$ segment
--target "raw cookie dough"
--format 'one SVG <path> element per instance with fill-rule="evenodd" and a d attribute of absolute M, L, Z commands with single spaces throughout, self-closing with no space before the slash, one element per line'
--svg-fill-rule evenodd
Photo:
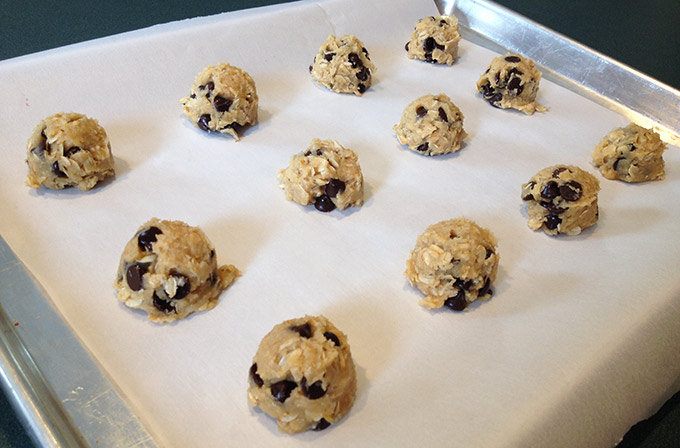
<path fill-rule="evenodd" d="M 426 95 L 415 100 L 406 107 L 398 124 L 394 126 L 400 143 L 406 145 L 413 151 L 430 156 L 454 152 L 459 150 L 462 141 L 467 135 L 463 128 L 463 115 L 459 108 L 445 94 L 435 95 Z"/>
<path fill-rule="evenodd" d="M 427 62 L 451 65 L 456 61 L 458 50 L 458 44 L 461 39 L 457 17 L 452 16 L 434 16 L 423 18 L 418 21 L 412 34 L 411 39 L 405 46 L 409 59 L 419 59 Z"/>
<path fill-rule="evenodd" d="M 114 174 L 114 161 L 109 140 L 105 131 L 96 120 L 77 113 L 57 113 L 46 118 L 35 127 L 27 145 L 27 161 L 29 172 L 26 184 L 36 189 L 43 186 L 54 189 L 61 189 L 74 186 L 84 191 L 91 189 L 100 181 Z"/>
<path fill-rule="evenodd" d="M 289 320 L 275 326 L 262 340 L 249 371 L 248 401 L 251 406 L 258 407 L 276 420 L 281 432 L 292 434 L 308 430 L 322 430 L 341 419 L 353 405 L 357 384 L 355 368 L 346 336 L 324 317 L 306 316 L 302 318 Z"/>
<path fill-rule="evenodd" d="M 114 287 L 118 290 L 118 298 L 129 307 L 147 311 L 149 319 L 157 323 L 169 322 L 186 317 L 194 312 L 209 310 L 215 307 L 221 292 L 234 282 L 240 273 L 233 265 L 218 266 L 215 250 L 203 232 L 197 227 L 192 227 L 180 221 L 169 221 L 153 218 L 138 229 L 137 233 L 127 244 L 122 254 Z"/>
<path fill-rule="evenodd" d="M 352 150 L 344 148 L 337 141 L 313 139 L 308 149 L 293 156 L 288 167 L 279 171 L 278 176 L 281 181 L 280 187 L 285 191 L 286 199 L 290 200 L 302 205 L 314 204 L 317 210 L 324 212 L 329 212 L 337 208 L 341 210 L 351 206 L 360 207 L 363 203 L 363 177 L 357 156 Z"/>
<path fill-rule="evenodd" d="M 375 71 L 375 67 L 370 60 L 368 52 L 361 41 L 351 34 L 338 37 L 331 34 L 320 48 L 310 68 L 311 77 L 319 84 L 337 93 L 353 93 L 361 96 L 372 84 L 372 75 Z"/>
<path fill-rule="evenodd" d="M 190 95 L 181 99 L 181 103 L 185 114 L 194 125 L 207 132 L 217 131 L 232 135 L 238 142 L 240 134 L 245 126 L 256 124 L 258 115 L 258 97 L 253 79 L 244 70 L 226 63 L 222 63 L 214 66 L 208 66 L 198 74 L 191 89 Z"/>
<path fill-rule="evenodd" d="M 415 285 L 426 297 L 420 300 L 419 304 L 429 309 L 439 308 L 446 306 L 456 311 L 462 311 L 472 302 L 479 299 L 486 300 L 492 296 L 491 284 L 495 281 L 499 262 L 499 255 L 497 251 L 497 240 L 490 231 L 465 218 L 458 218 L 440 222 L 430 226 L 419 236 L 407 262 L 405 274 L 411 285 Z"/>
<path fill-rule="evenodd" d="M 532 230 L 542 229 L 546 234 L 553 235 L 560 233 L 571 235 L 577 235 L 584 229 L 593 225 L 597 222 L 599 214 L 598 209 L 598 200 L 599 182 L 593 175 L 575 166 L 555 165 L 541 170 L 527 183 L 522 185 L 522 198 L 527 206 L 528 213 L 530 218 L 528 224 Z"/>
<path fill-rule="evenodd" d="M 534 61 L 518 54 L 508 54 L 493 59 L 489 67 L 476 84 L 478 92 L 482 94 L 485 100 L 495 107 L 504 109 L 511 108 L 516 109 L 530 115 L 537 111 L 542 112 L 549 109 L 536 103 L 536 96 L 538 91 L 541 74 L 534 66 Z"/>
<path fill-rule="evenodd" d="M 624 128 L 616 128 L 601 140 L 596 146 L 592 155 L 594 166 L 598 167 L 603 176 L 608 179 L 616 179 L 628 182 L 642 182 L 650 180 L 662 180 L 665 176 L 665 167 L 663 157 L 663 151 L 667 149 L 666 145 L 660 138 L 659 134 L 654 131 L 632 123 Z"/>

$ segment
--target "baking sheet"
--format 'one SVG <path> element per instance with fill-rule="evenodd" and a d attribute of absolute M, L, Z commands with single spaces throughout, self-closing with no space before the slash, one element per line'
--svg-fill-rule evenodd
<path fill-rule="evenodd" d="M 0 233 L 41 282 L 66 320 L 115 382 L 160 445 L 171 446 L 341 444 L 401 445 L 522 446 L 530 445 L 607 446 L 617 442 L 630 425 L 652 413 L 676 388 L 680 281 L 672 275 L 679 247 L 677 235 L 678 148 L 666 152 L 667 180 L 644 185 L 624 185 L 602 179 L 599 224 L 576 238 L 551 238 L 528 230 L 518 187 L 543 166 L 571 162 L 590 170 L 590 149 L 613 127 L 626 124 L 625 118 L 552 83 L 543 81 L 539 100 L 552 110 L 531 117 L 492 108 L 474 94 L 474 83 L 495 53 L 464 40 L 460 60 L 451 68 L 407 60 L 402 49 L 417 18 L 437 13 L 430 1 L 372 2 L 340 0 L 302 3 L 175 23 L 1 63 L 0 78 L 9 95 L 3 110 L 2 216 Z M 276 322 L 306 314 L 324 314 L 348 335 L 360 377 L 356 403 L 346 420 L 323 432 L 282 437 L 269 417 L 246 406 L 247 371 L 260 339 Z M 215 245 L 220 262 L 235 264 L 245 273 L 212 310 L 171 325 L 157 326 L 117 302 L 111 285 L 123 245 L 151 215 L 200 225 Z M 493 299 L 465 313 L 429 312 L 416 305 L 420 295 L 403 277 L 404 262 L 418 235 L 429 224 L 463 214 L 492 230 L 500 240 L 501 265 Z M 30 190 L 24 186 L 23 148 L 33 126 L 46 115 L 70 109 L 96 117 L 110 134 L 118 176 L 92 192 Z M 276 172 L 315 137 L 336 139 L 358 153 L 366 181 L 367 199 L 362 209 L 322 214 L 285 201 L 277 187 Z M 183 119 L 178 102 L 203 66 L 226 60 L 247 70 L 258 84 L 261 120 L 240 142 L 198 131 Z M 446 92 L 463 111 L 469 137 L 462 151 L 454 155 L 426 159 L 400 147 L 391 129 L 406 104 L 422 94 Z M 377 68 L 376 84 L 363 98 L 334 94 L 313 85 L 306 68 L 329 32 L 355 34 L 365 43 Z"/>

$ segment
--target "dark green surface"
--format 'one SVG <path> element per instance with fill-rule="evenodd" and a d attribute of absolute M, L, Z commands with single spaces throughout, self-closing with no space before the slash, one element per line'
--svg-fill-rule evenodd
<path fill-rule="evenodd" d="M 546 0 L 497 0 L 502 4 L 544 25 L 680 90 L 680 0 L 648 0 L 643 2 L 630 0 L 567 0 L 558 2 Z M 115 2 L 72 0 L 62 2 L 41 0 L 5 0 L 0 3 L 0 60 L 180 19 L 215 14 L 220 12 L 279 3 L 284 0 L 260 0 L 209 2 L 166 0 L 120 0 Z M 680 394 L 676 394 L 655 416 L 635 426 L 625 437 L 619 448 L 680 447 Z M 33 446 L 17 419 L 3 392 L 0 396 L 0 447 L 24 448 Z"/>

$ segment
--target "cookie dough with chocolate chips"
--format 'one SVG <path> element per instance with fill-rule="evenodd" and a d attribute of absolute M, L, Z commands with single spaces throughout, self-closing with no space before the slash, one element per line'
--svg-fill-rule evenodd
<path fill-rule="evenodd" d="M 399 123 L 394 126 L 399 142 L 414 151 L 429 156 L 444 154 L 459 151 L 462 141 L 467 135 L 463 128 L 463 115 L 459 108 L 444 94 L 436 95 L 426 95 L 410 103 L 405 109 Z"/>
<path fill-rule="evenodd" d="M 555 165 L 541 170 L 526 183 L 522 185 L 522 199 L 526 205 L 529 216 L 528 226 L 533 230 L 542 229 L 546 234 L 553 235 L 559 234 L 578 235 L 583 230 L 595 224 L 599 218 L 598 201 L 599 182 L 593 175 L 575 166 Z"/>
<path fill-rule="evenodd" d="M 313 203 L 316 209 L 322 212 L 329 212 L 337 208 L 342 210 L 351 206 L 361 207 L 363 203 L 363 177 L 356 153 L 349 149 L 345 148 L 335 141 L 314 139 L 308 149 L 293 156 L 288 167 L 279 171 L 278 176 L 281 181 L 280 187 L 285 191 L 286 199 L 290 200 L 302 205 L 308 205 Z"/>
<path fill-rule="evenodd" d="M 456 311 L 462 311 L 474 300 L 485 300 L 491 297 L 493 292 L 491 286 L 496 278 L 499 260 L 496 237 L 489 230 L 479 226 L 474 222 L 463 217 L 455 219 L 447 220 L 430 226 L 419 236 L 407 262 L 405 274 L 411 285 L 415 285 L 426 297 L 420 300 L 419 304 L 431 310 L 445 306 Z"/>
<path fill-rule="evenodd" d="M 216 131 L 231 135 L 238 141 L 244 127 L 256 124 L 258 116 L 258 97 L 253 79 L 244 70 L 226 63 L 207 67 L 198 74 L 191 89 L 190 95 L 180 99 L 185 114 L 194 125 L 207 132 Z"/>
<path fill-rule="evenodd" d="M 346 35 L 338 37 L 331 34 L 320 48 L 309 69 L 312 77 L 318 84 L 338 93 L 353 93 L 361 96 L 372 84 L 372 75 L 376 70 L 363 43 L 353 35 Z"/>
<path fill-rule="evenodd" d="M 306 316 L 302 318 L 289 320 L 275 326 L 262 340 L 249 371 L 248 401 L 251 406 L 258 407 L 276 420 L 280 431 L 289 434 L 310 430 L 323 430 L 346 415 L 354 401 L 357 384 L 355 368 L 346 336 L 324 317 Z"/>
<path fill-rule="evenodd" d="M 26 185 L 37 189 L 43 186 L 53 189 L 62 189 L 74 186 L 83 191 L 91 190 L 99 181 L 114 175 L 114 161 L 108 136 L 96 120 L 77 113 L 57 113 L 44 119 L 35 127 L 27 145 L 27 162 L 29 170 Z"/>
<path fill-rule="evenodd" d="M 221 292 L 234 282 L 240 273 L 233 265 L 218 266 L 216 253 L 212 245 L 203 232 L 197 227 L 192 227 L 180 221 L 170 221 L 153 218 L 138 229 L 134 237 L 127 243 L 122 254 L 114 287 L 118 292 L 118 298 L 129 307 L 143 310 L 148 313 L 148 318 L 157 323 L 169 322 L 184 318 L 195 312 L 209 310 L 215 307 Z"/>
<path fill-rule="evenodd" d="M 458 21 L 456 17 L 452 16 L 433 16 L 420 19 L 417 23 L 411 37 L 410 41 L 406 44 L 405 48 L 410 59 L 417 59 L 432 63 L 437 63 L 451 65 L 455 62 L 458 52 L 458 46 L 461 36 L 459 32 Z"/>
<path fill-rule="evenodd" d="M 504 109 L 511 108 L 519 110 L 528 115 L 532 115 L 536 111 L 542 112 L 549 109 L 536 103 L 536 96 L 538 91 L 541 74 L 534 66 L 534 61 L 518 54 L 508 54 L 494 58 L 488 69 L 481 76 L 476 85 L 478 91 L 492 106 Z"/>
<path fill-rule="evenodd" d="M 643 182 L 651 180 L 662 180 L 665 176 L 665 166 L 663 158 L 663 153 L 667 148 L 665 144 L 653 129 L 648 129 L 632 123 L 625 127 L 615 129 L 604 137 L 596 146 L 592 155 L 594 166 L 598 167 L 603 176 L 608 179 L 616 179 L 628 182 Z"/>

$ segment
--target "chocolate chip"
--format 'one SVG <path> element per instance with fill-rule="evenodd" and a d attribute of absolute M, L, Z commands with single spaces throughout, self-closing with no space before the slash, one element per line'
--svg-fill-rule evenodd
<path fill-rule="evenodd" d="M 526 186 L 522 188 L 525 189 L 529 191 L 531 191 L 536 184 L 534 181 L 531 181 L 526 184 Z M 529 193 L 521 199 L 525 200 L 523 201 L 535 200 L 533 194 Z"/>
<path fill-rule="evenodd" d="M 502 100 L 502 94 L 500 93 L 495 93 L 494 95 L 487 99 L 487 100 L 491 105 L 495 107 L 499 107 L 498 102 Z"/>
<path fill-rule="evenodd" d="M 52 166 L 52 173 L 56 176 L 62 178 L 68 177 L 67 174 L 62 171 L 57 161 L 55 161 Z"/>
<path fill-rule="evenodd" d="M 478 293 L 478 297 L 481 298 L 487 295 L 488 294 L 492 294 L 492 292 L 490 288 L 490 279 L 487 278 L 483 286 L 479 289 Z"/>
<path fill-rule="evenodd" d="M 355 53 L 350 53 L 348 56 L 348 60 L 351 64 L 352 68 L 362 67 L 364 65 L 363 64 L 359 56 Z"/>
<path fill-rule="evenodd" d="M 327 331 L 328 332 L 324 332 L 324 337 L 332 342 L 337 346 L 339 347 L 341 345 L 338 337 L 333 332 Z"/>
<path fill-rule="evenodd" d="M 625 160 L 625 157 L 620 157 L 616 159 L 613 165 L 613 170 L 617 171 L 618 165 L 621 160 Z"/>
<path fill-rule="evenodd" d="M 536 200 L 532 194 L 528 194 L 521 199 L 524 201 Z"/>
<path fill-rule="evenodd" d="M 346 187 L 345 182 L 341 181 L 343 180 L 333 178 L 326 184 L 325 188 L 325 192 L 329 197 L 333 198 L 344 191 Z"/>
<path fill-rule="evenodd" d="M 175 307 L 168 301 L 161 298 L 154 292 L 153 297 L 153 303 L 154 307 L 160 311 L 162 311 L 168 313 L 175 311 L 176 311 Z"/>
<path fill-rule="evenodd" d="M 213 103 L 215 107 L 215 109 L 219 112 L 224 112 L 228 111 L 233 102 L 232 100 L 218 95 L 213 99 Z"/>
<path fill-rule="evenodd" d="M 318 197 L 317 197 L 314 204 L 316 209 L 322 212 L 329 212 L 335 209 L 336 206 L 331 199 L 327 194 L 324 194 Z"/>
<path fill-rule="evenodd" d="M 318 399 L 324 396 L 326 392 L 323 388 L 321 380 L 317 381 L 312 384 L 308 386 L 307 381 L 305 377 L 303 377 L 300 384 L 301 389 L 304 395 L 311 400 Z"/>
<path fill-rule="evenodd" d="M 211 259 L 215 257 L 216 255 L 216 253 L 214 249 L 211 249 L 210 253 L 210 257 Z"/>
<path fill-rule="evenodd" d="M 513 76 L 507 86 L 508 90 L 514 90 L 519 91 L 521 82 L 521 79 Z"/>
<path fill-rule="evenodd" d="M 370 71 L 368 68 L 364 67 L 363 66 L 359 72 L 357 72 L 356 77 L 361 81 L 366 81 L 370 75 Z"/>
<path fill-rule="evenodd" d="M 363 94 L 367 89 L 367 88 L 363 83 L 359 83 L 357 87 L 357 90 L 358 92 Z"/>
<path fill-rule="evenodd" d="M 549 181 L 546 185 L 541 192 L 541 196 L 546 199 L 550 200 L 560 195 L 559 187 L 555 181 Z"/>
<path fill-rule="evenodd" d="M 422 152 L 426 152 L 429 148 L 429 144 L 430 143 L 426 142 L 417 147 L 416 150 Z"/>
<path fill-rule="evenodd" d="M 181 286 L 178 286 L 175 292 L 175 295 L 170 299 L 180 300 L 186 297 L 189 293 L 191 289 L 191 284 L 189 278 L 184 275 L 177 272 L 171 269 L 170 275 L 175 278 L 178 285 L 182 282 Z"/>
<path fill-rule="evenodd" d="M 205 90 L 206 88 L 211 91 L 214 90 L 214 82 L 212 81 L 210 81 L 204 85 L 200 85 L 198 88 L 200 89 L 198 90 Z"/>
<path fill-rule="evenodd" d="M 332 60 L 335 55 L 335 53 L 331 53 L 326 53 L 324 56 L 324 58 L 325 60 L 330 62 Z"/>
<path fill-rule="evenodd" d="M 433 37 L 429 37 L 425 39 L 423 46 L 425 52 L 431 53 L 435 48 L 437 44 L 434 38 Z"/>
<path fill-rule="evenodd" d="M 196 94 L 195 93 L 191 93 L 190 96 L 191 99 L 195 99 L 196 98 Z"/>
<path fill-rule="evenodd" d="M 560 214 L 565 212 L 567 208 L 562 208 L 557 206 L 551 202 L 541 201 L 540 200 L 539 204 L 548 210 L 549 213 L 554 214 Z"/>
<path fill-rule="evenodd" d="M 494 95 L 494 91 L 491 87 L 490 83 L 487 83 L 480 86 L 480 93 L 482 93 L 485 98 L 488 98 Z"/>
<path fill-rule="evenodd" d="M 321 418 L 313 429 L 315 431 L 319 431 L 323 430 L 327 428 L 332 424 L 323 418 Z"/>
<path fill-rule="evenodd" d="M 558 226 L 562 221 L 557 215 L 546 215 L 545 220 L 545 225 L 547 229 L 552 230 L 556 229 Z"/>
<path fill-rule="evenodd" d="M 69 158 L 74 154 L 81 151 L 82 150 L 81 148 L 77 146 L 73 146 L 64 151 L 64 156 L 68 158 Z"/>
<path fill-rule="evenodd" d="M 217 283 L 218 279 L 218 276 L 216 272 L 213 272 L 209 277 L 209 281 L 213 286 Z"/>
<path fill-rule="evenodd" d="M 518 77 L 522 75 L 524 73 L 515 67 L 514 67 L 509 70 L 508 71 L 508 76 L 516 75 Z"/>
<path fill-rule="evenodd" d="M 426 62 L 431 63 L 435 63 L 437 62 L 433 57 L 431 52 L 427 52 L 424 54 L 425 60 Z"/>
<path fill-rule="evenodd" d="M 444 121 L 444 122 L 448 122 L 448 118 L 446 113 L 442 107 L 439 107 L 438 112 L 440 119 Z"/>
<path fill-rule="evenodd" d="M 210 114 L 203 114 L 199 119 L 197 122 L 198 127 L 203 130 L 207 132 L 211 131 L 209 124 L 211 120 L 211 118 Z"/>
<path fill-rule="evenodd" d="M 258 387 L 263 387 L 261 386 L 265 383 L 257 372 L 257 363 L 253 363 L 249 370 L 249 374 L 253 381 Z"/>
<path fill-rule="evenodd" d="M 313 66 L 311 65 L 309 65 L 308 69 L 310 73 L 312 72 L 313 68 Z"/>
<path fill-rule="evenodd" d="M 279 402 L 284 403 L 289 397 L 291 393 L 297 386 L 295 382 L 287 380 L 284 380 L 279 382 L 272 384 L 270 388 L 272 394 Z"/>
<path fill-rule="evenodd" d="M 441 21 L 440 19 L 439 26 L 441 27 L 447 25 L 447 22 L 446 21 L 442 19 Z"/>
<path fill-rule="evenodd" d="M 31 152 L 40 158 L 44 157 L 45 148 L 45 144 L 46 144 L 45 140 L 42 140 L 37 146 L 31 149 Z"/>
<path fill-rule="evenodd" d="M 445 301 L 444 305 L 451 309 L 455 311 L 460 311 L 464 310 L 467 306 L 467 302 L 465 298 L 465 293 L 463 289 L 459 289 L 457 295 L 454 297 L 449 298 Z"/>
<path fill-rule="evenodd" d="M 629 144 L 629 151 L 631 151 L 631 152 L 636 150 L 636 146 L 633 144 Z"/>
<path fill-rule="evenodd" d="M 459 289 L 468 290 L 474 285 L 474 281 L 470 279 L 468 280 L 456 279 L 453 285 Z"/>
<path fill-rule="evenodd" d="M 486 248 L 486 252 L 485 259 L 487 259 L 491 257 L 495 253 L 492 249 L 488 248 Z"/>
<path fill-rule="evenodd" d="M 151 251 L 153 243 L 157 241 L 156 236 L 163 233 L 158 227 L 152 226 L 139 234 L 137 239 L 138 241 L 138 247 L 143 251 Z"/>
<path fill-rule="evenodd" d="M 292 326 L 291 325 L 290 330 L 297 332 L 301 336 L 305 338 L 311 338 L 312 336 L 312 330 L 311 326 L 308 322 L 301 325 L 296 326 Z"/>
<path fill-rule="evenodd" d="M 580 183 L 576 181 L 569 181 L 559 187 L 559 192 L 562 197 L 567 201 L 576 201 L 581 198 L 582 192 L 582 187 Z"/>
<path fill-rule="evenodd" d="M 366 48 L 364 47 L 362 47 L 362 51 L 368 60 L 370 60 L 369 54 Z"/>
<path fill-rule="evenodd" d="M 510 55 L 512 56 L 506 56 L 505 59 L 508 62 L 516 63 L 521 61 L 520 57 Z"/>
<path fill-rule="evenodd" d="M 558 178 L 560 173 L 561 173 L 567 170 L 567 168 L 565 167 L 557 167 L 552 173 L 552 177 L 554 178 Z"/>
<path fill-rule="evenodd" d="M 419 106 L 416 110 L 416 115 L 420 118 L 424 117 L 427 113 L 427 109 L 425 107 L 421 106 Z"/>
<path fill-rule="evenodd" d="M 133 263 L 127 267 L 126 272 L 126 279 L 129 287 L 134 291 L 139 291 L 143 286 L 143 275 L 147 272 L 149 267 L 152 263 L 144 263 L 136 262 L 138 263 Z"/>
<path fill-rule="evenodd" d="M 406 46 L 404 47 L 407 52 L 409 51 L 409 46 L 410 42 L 408 42 L 404 45 Z"/>

